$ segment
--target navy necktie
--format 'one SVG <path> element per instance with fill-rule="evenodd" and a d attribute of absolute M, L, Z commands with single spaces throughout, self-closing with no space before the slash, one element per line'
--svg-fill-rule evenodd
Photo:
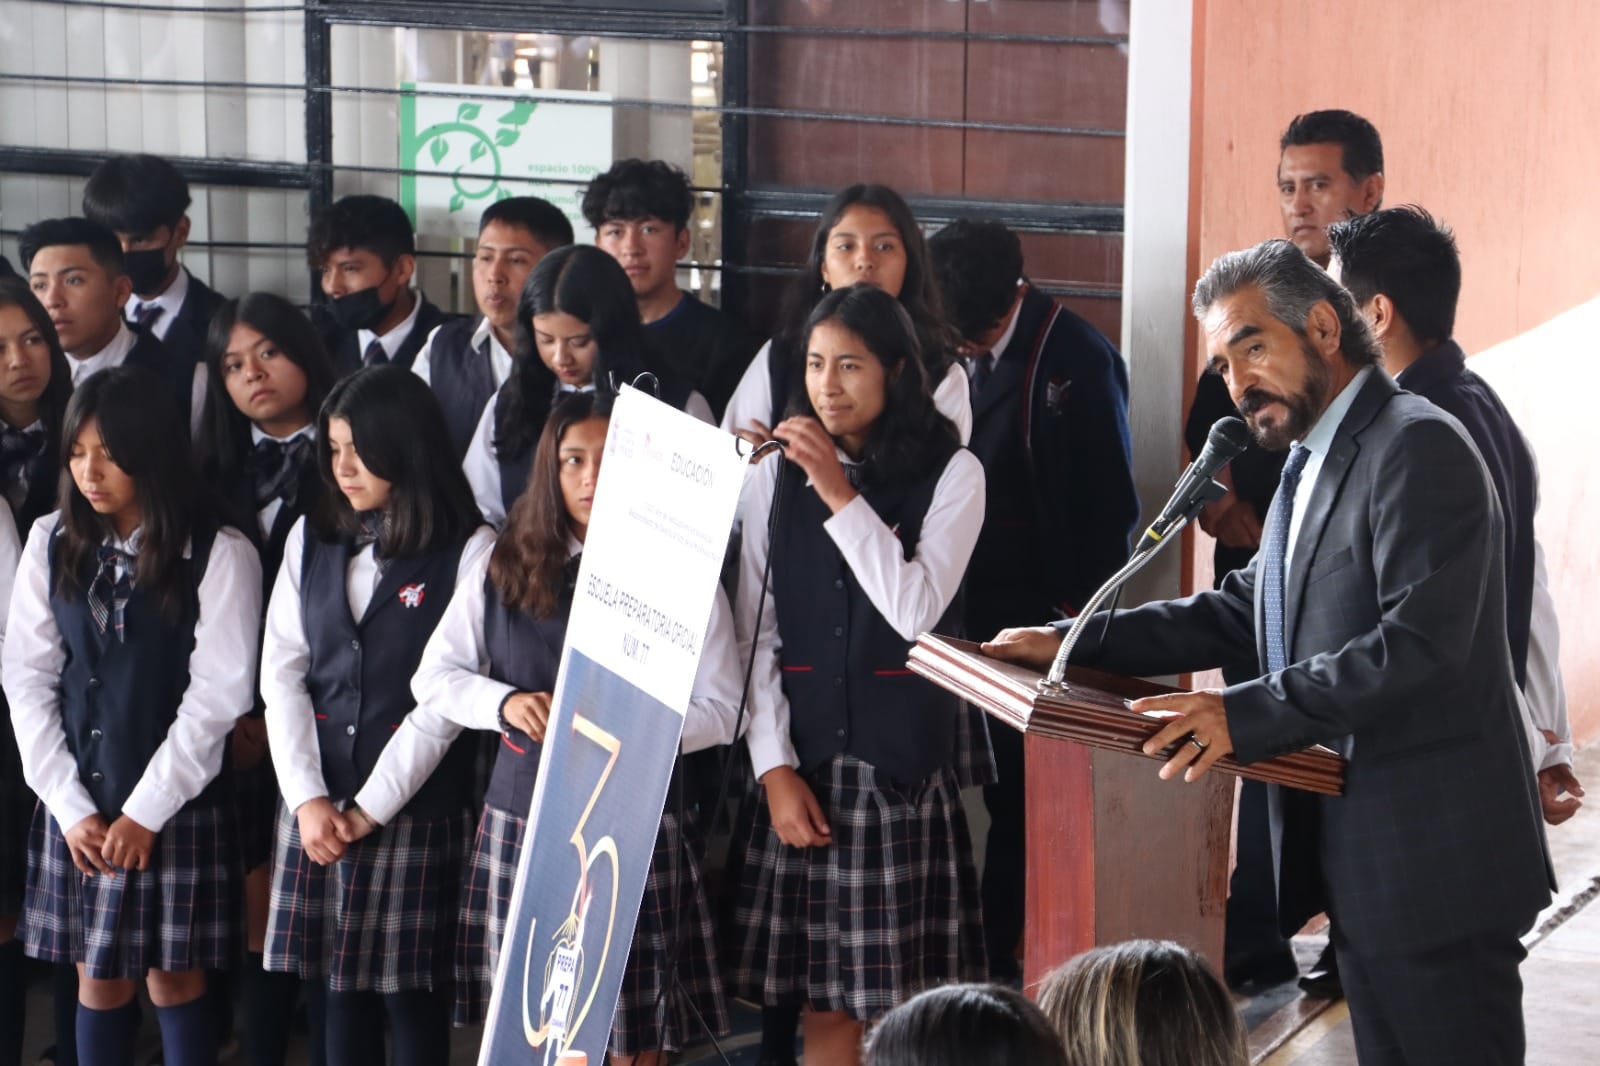
<path fill-rule="evenodd" d="M 139 326 L 147 330 L 153 329 L 154 325 L 164 312 L 164 308 L 160 305 L 155 303 L 142 303 L 134 313 L 135 323 Z"/>
<path fill-rule="evenodd" d="M 1259 573 L 1262 584 L 1267 664 L 1269 672 L 1281 671 L 1288 665 L 1285 616 L 1286 558 L 1295 496 L 1302 472 L 1311 453 L 1305 446 L 1295 445 L 1284 466 L 1264 537 Z"/>
<path fill-rule="evenodd" d="M 133 556 L 114 547 L 102 546 L 97 549 L 98 567 L 96 575 L 88 590 L 87 597 L 93 619 L 101 633 L 106 633 L 108 626 L 113 627 L 118 643 L 125 642 L 125 607 L 131 597 L 132 585 L 132 571 L 136 560 Z"/>
<path fill-rule="evenodd" d="M 386 364 L 390 361 L 388 354 L 380 340 L 375 337 L 367 346 L 364 353 L 364 362 L 366 366 L 374 366 Z"/>
<path fill-rule="evenodd" d="M 971 400 L 975 402 L 981 393 L 984 386 L 991 375 L 995 361 L 992 352 L 984 351 L 968 358 L 967 365 Z"/>

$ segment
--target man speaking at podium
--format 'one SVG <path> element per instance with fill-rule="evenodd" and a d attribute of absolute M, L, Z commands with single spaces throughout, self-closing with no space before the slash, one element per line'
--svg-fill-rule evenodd
<path fill-rule="evenodd" d="M 1290 451 L 1256 558 L 1215 590 L 1121 612 L 1102 639 L 1099 624 L 1086 627 L 1072 661 L 1139 677 L 1200 671 L 1256 654 L 1263 676 L 1219 691 L 1188 692 L 1137 701 L 1132 709 L 1176 715 L 1145 747 L 1149 753 L 1177 744 L 1160 776 L 1194 780 L 1226 753 L 1248 763 L 1322 743 L 1348 758 L 1345 795 L 1289 805 L 1276 785 L 1270 801 L 1275 856 L 1286 839 L 1312 841 L 1362 1064 L 1520 1064 L 1524 1056 L 1519 938 L 1550 899 L 1551 876 L 1505 627 L 1502 517 L 1483 462 L 1457 422 L 1421 398 L 1401 391 L 1381 369 L 1379 349 L 1349 294 L 1291 243 L 1277 239 L 1218 258 L 1196 286 L 1193 302 L 1209 358 L 1262 447 Z M 988 654 L 1044 668 L 1059 648 L 1060 628 L 1006 629 L 983 649 Z"/>

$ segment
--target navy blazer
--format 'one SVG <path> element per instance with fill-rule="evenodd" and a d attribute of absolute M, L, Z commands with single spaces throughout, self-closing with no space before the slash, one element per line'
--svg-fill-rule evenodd
<path fill-rule="evenodd" d="M 1537 470 L 1525 438 L 1490 385 L 1466 366 L 1466 356 L 1453 339 L 1428 351 L 1397 376 L 1397 384 L 1444 409 L 1462 424 L 1489 470 L 1505 521 L 1505 568 L 1508 640 L 1519 686 L 1525 685 L 1534 576 L 1534 520 L 1537 503 Z"/>
<path fill-rule="evenodd" d="M 1345 795 L 1315 799 L 1321 877 L 1330 913 L 1358 954 L 1419 951 L 1486 931 L 1525 927 L 1548 902 L 1553 881 L 1505 630 L 1502 521 L 1484 464 L 1457 422 L 1376 370 L 1360 389 L 1329 450 L 1306 506 L 1284 592 L 1289 668 L 1267 674 L 1257 562 L 1228 576 L 1218 589 L 1121 613 L 1100 647 L 1097 626 L 1090 626 L 1073 659 L 1136 676 L 1191 672 L 1239 661 L 1255 649 L 1263 676 L 1223 691 L 1235 754 L 1245 764 L 1324 742 L 1348 757 Z M 1284 837 L 1282 789 L 1270 786 L 1275 856 Z"/>
<path fill-rule="evenodd" d="M 983 464 L 986 481 L 986 517 L 967 576 L 967 632 L 984 638 L 1005 626 L 1043 623 L 1059 616 L 1059 609 L 1076 610 L 1127 558 L 1140 507 L 1132 476 L 1127 371 L 1120 353 L 1097 329 L 1030 284 L 1017 311 L 1016 329 L 974 404 L 970 448 Z"/>
<path fill-rule="evenodd" d="M 174 356 L 193 365 L 203 361 L 205 344 L 211 320 L 225 299 L 190 273 L 185 298 L 161 341 Z"/>

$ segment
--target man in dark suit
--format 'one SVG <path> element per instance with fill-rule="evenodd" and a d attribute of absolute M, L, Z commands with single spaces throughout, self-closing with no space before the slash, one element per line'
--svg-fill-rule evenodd
<path fill-rule="evenodd" d="M 1535 627 L 1560 639 L 1552 598 L 1536 576 L 1535 557 L 1539 550 L 1533 525 L 1538 497 L 1538 469 L 1526 439 L 1492 387 L 1466 365 L 1466 355 L 1452 337 L 1461 281 L 1460 259 L 1453 234 L 1419 207 L 1403 205 L 1330 226 L 1330 274 L 1348 288 L 1382 348 L 1384 367 L 1398 385 L 1435 403 L 1462 423 L 1489 469 L 1505 521 L 1507 632 L 1518 683 L 1527 698 L 1531 719 L 1537 727 L 1565 720 L 1564 691 L 1546 691 L 1528 684 L 1531 638 Z M 1548 823 L 1559 824 L 1576 812 L 1583 791 L 1566 754 L 1539 765 L 1540 797 Z"/>
<path fill-rule="evenodd" d="M 336 201 L 313 221 L 307 237 L 308 264 L 320 277 L 321 290 L 329 299 L 319 330 L 338 376 L 345 376 L 364 366 L 390 363 L 408 369 L 434 328 L 456 317 L 438 309 L 410 285 L 416 269 L 415 235 L 409 217 L 396 201 L 375 195 L 351 195 Z"/>
<path fill-rule="evenodd" d="M 969 446 L 983 463 L 986 482 L 986 517 L 965 579 L 965 632 L 985 637 L 1004 625 L 1042 624 L 1073 612 L 1126 560 L 1140 507 L 1132 478 L 1126 366 L 1119 352 L 1098 330 L 1026 281 L 1020 239 L 999 222 L 958 220 L 933 235 L 928 246 L 948 317 L 960 332 L 971 385 L 973 428 Z M 1002 981 L 1021 980 L 1016 954 L 1022 931 L 1025 861 L 1022 736 L 1011 729 L 991 732 L 998 780 L 983 790 L 990 818 L 983 875 L 984 922 L 992 975 Z"/>
<path fill-rule="evenodd" d="M 1383 147 L 1378 131 L 1367 119 L 1346 110 L 1332 109 L 1297 114 L 1280 136 L 1280 154 L 1275 180 L 1285 235 L 1319 265 L 1328 262 L 1327 228 L 1333 223 L 1378 209 L 1385 186 Z M 1265 785 L 1244 781 L 1239 799 L 1235 862 L 1227 904 L 1224 975 L 1230 987 L 1266 986 L 1293 978 L 1299 970 L 1288 938 L 1318 912 L 1312 900 L 1302 900 L 1277 892 L 1268 837 Z M 1204 509 L 1197 522 L 1215 541 L 1213 556 L 1215 582 L 1248 564 L 1259 546 L 1262 524 L 1277 486 L 1285 455 L 1251 446 L 1220 472 L 1217 479 L 1233 491 Z M 1202 450 L 1211 426 L 1220 419 L 1239 415 L 1221 378 L 1208 370 L 1199 375 L 1185 427 L 1185 439 L 1192 458 Z M 1341 994 L 1331 945 L 1299 983 L 1309 994 L 1332 998 Z M 1224 680 L 1231 684 L 1254 676 L 1254 659 L 1221 667 Z M 1289 865 L 1297 861 L 1292 842 Z"/>
<path fill-rule="evenodd" d="M 178 262 L 178 255 L 189 239 L 191 194 L 187 182 L 171 163 L 153 155 L 114 156 L 98 166 L 84 185 L 83 215 L 113 231 L 122 246 L 125 271 L 133 291 L 123 311 L 128 320 L 144 328 L 178 359 L 193 365 L 202 362 L 209 321 L 223 299 Z"/>
<path fill-rule="evenodd" d="M 1255 561 L 1210 592 L 1136 608 L 1119 617 L 1101 643 L 1095 626 L 1073 659 L 1140 676 L 1203 670 L 1256 651 L 1260 677 L 1216 691 L 1180 693 L 1135 702 L 1134 709 L 1174 715 L 1145 746 L 1152 753 L 1174 746 L 1160 776 L 1195 779 L 1226 753 L 1249 763 L 1324 742 L 1348 759 L 1345 793 L 1313 803 L 1314 824 L 1285 826 L 1280 789 L 1271 789 L 1273 840 L 1312 839 L 1362 1064 L 1515 1063 L 1523 1059 L 1519 937 L 1549 900 L 1551 877 L 1506 630 L 1502 518 L 1486 469 L 1459 423 L 1430 403 L 1400 390 L 1378 366 L 1380 352 L 1349 294 L 1288 241 L 1271 241 L 1217 259 L 1197 286 L 1194 301 L 1210 360 L 1263 447 L 1292 447 Z M 1008 630 L 986 647 L 994 654 L 1039 664 L 1055 652 L 1058 631 Z"/>

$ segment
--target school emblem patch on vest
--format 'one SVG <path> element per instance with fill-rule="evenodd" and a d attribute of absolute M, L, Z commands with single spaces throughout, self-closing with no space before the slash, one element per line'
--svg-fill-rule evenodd
<path fill-rule="evenodd" d="M 425 583 L 412 583 L 399 588 L 398 597 L 403 606 L 407 608 L 418 608 L 424 601 Z"/>

